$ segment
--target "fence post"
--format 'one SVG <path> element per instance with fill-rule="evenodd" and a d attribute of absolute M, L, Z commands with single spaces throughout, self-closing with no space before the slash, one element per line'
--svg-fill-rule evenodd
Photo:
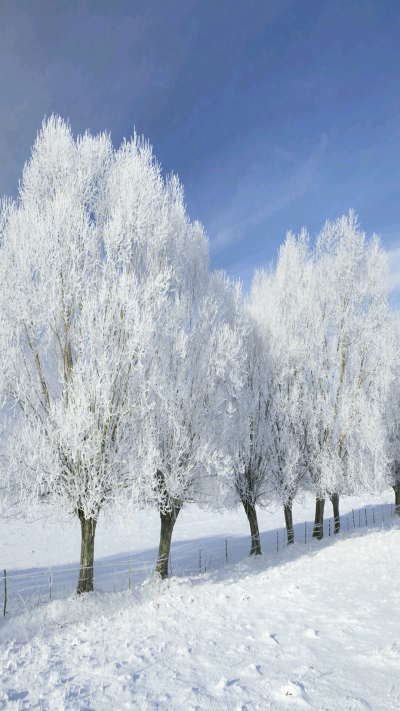
<path fill-rule="evenodd" d="M 355 528 L 355 521 L 354 510 L 352 509 L 353 524 L 353 528 Z"/>
<path fill-rule="evenodd" d="M 349 533 L 349 521 L 347 516 L 347 530 Z"/>
<path fill-rule="evenodd" d="M 225 546 L 226 560 L 226 566 L 228 563 L 228 543 L 226 538 L 225 542 Z"/>
<path fill-rule="evenodd" d="M 331 523 L 329 518 L 328 525 L 329 523 L 328 529 L 329 527 L 329 532 L 328 534 L 330 537 L 331 533 Z"/>
<path fill-rule="evenodd" d="M 6 569 L 4 569 L 4 596 L 5 594 L 4 601 L 4 611 L 3 616 L 7 615 L 6 614 L 7 598 L 7 576 Z"/>
<path fill-rule="evenodd" d="M 199 574 L 201 575 L 201 549 L 199 549 Z"/>
<path fill-rule="evenodd" d="M 373 525 L 375 525 L 375 521 L 374 510 L 374 506 L 372 509 L 373 521 Z"/>
<path fill-rule="evenodd" d="M 384 507 L 382 504 L 382 524 L 384 521 Z"/>
<path fill-rule="evenodd" d="M 6 615 L 7 603 L 7 572 L 5 568 L 4 569 L 4 612 L 3 617 L 7 616 Z"/>

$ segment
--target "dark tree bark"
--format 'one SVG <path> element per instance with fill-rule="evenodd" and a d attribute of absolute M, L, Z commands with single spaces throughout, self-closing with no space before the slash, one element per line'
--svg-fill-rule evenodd
<path fill-rule="evenodd" d="M 397 485 L 393 485 L 393 487 L 395 494 L 395 512 L 399 517 L 400 515 L 400 483 L 395 484 Z"/>
<path fill-rule="evenodd" d="M 323 517 L 324 511 L 325 499 L 316 498 L 315 518 L 313 534 L 313 538 L 317 538 L 319 540 L 323 540 Z"/>
<path fill-rule="evenodd" d="M 331 502 L 333 507 L 334 523 L 334 534 L 336 534 L 340 532 L 340 523 L 339 500 L 339 495 L 337 494 L 332 494 L 330 497 Z"/>
<path fill-rule="evenodd" d="M 93 518 L 86 519 L 83 511 L 79 509 L 78 514 L 81 525 L 81 547 L 80 570 L 77 589 L 77 593 L 80 594 L 93 591 L 94 569 L 94 551 L 95 533 L 97 520 Z"/>
<path fill-rule="evenodd" d="M 251 546 L 250 555 L 261 555 L 261 549 L 259 529 L 257 515 L 255 506 L 246 501 L 242 501 L 249 522 L 251 534 Z"/>
<path fill-rule="evenodd" d="M 171 510 L 165 513 L 160 512 L 161 526 L 160 539 L 158 557 L 155 573 L 160 575 L 162 580 L 168 577 L 168 568 L 172 535 L 175 523 L 181 507 L 173 506 Z"/>
<path fill-rule="evenodd" d="M 290 500 L 284 507 L 284 513 L 287 532 L 287 544 L 289 545 L 294 543 L 294 532 L 293 528 L 292 507 L 292 503 Z"/>

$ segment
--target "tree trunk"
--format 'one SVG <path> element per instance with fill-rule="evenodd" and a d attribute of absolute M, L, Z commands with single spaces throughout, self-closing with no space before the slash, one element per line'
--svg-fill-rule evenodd
<path fill-rule="evenodd" d="M 242 502 L 250 525 L 251 537 L 251 546 L 250 555 L 261 555 L 261 550 L 260 537 L 257 517 L 256 508 L 246 500 Z"/>
<path fill-rule="evenodd" d="M 160 575 L 162 580 L 168 577 L 168 568 L 172 535 L 175 523 L 177 519 L 180 509 L 180 507 L 173 506 L 171 510 L 165 513 L 160 511 L 161 527 L 159 548 L 157 564 L 155 573 Z"/>
<path fill-rule="evenodd" d="M 323 517 L 324 511 L 325 499 L 316 498 L 315 518 L 313 534 L 313 538 L 317 538 L 319 540 L 323 540 Z"/>
<path fill-rule="evenodd" d="M 340 523 L 339 500 L 339 495 L 337 494 L 332 494 L 330 497 L 331 502 L 333 507 L 334 523 L 334 534 L 338 534 L 340 531 Z"/>
<path fill-rule="evenodd" d="M 77 589 L 77 593 L 80 594 L 93 591 L 94 567 L 94 545 L 97 520 L 93 518 L 86 519 L 83 511 L 79 509 L 78 514 L 81 525 L 81 548 L 80 571 Z"/>
<path fill-rule="evenodd" d="M 399 517 L 400 515 L 400 483 L 393 486 L 393 487 L 395 494 L 395 512 Z"/>
<path fill-rule="evenodd" d="M 290 500 L 284 507 L 284 511 L 286 527 L 287 531 L 287 544 L 293 544 L 294 542 L 293 517 L 292 519 L 292 503 Z"/>

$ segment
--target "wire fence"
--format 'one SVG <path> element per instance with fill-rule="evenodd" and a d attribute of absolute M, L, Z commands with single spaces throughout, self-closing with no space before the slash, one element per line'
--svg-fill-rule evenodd
<path fill-rule="evenodd" d="M 0 598 L 4 615 L 29 610 L 50 600 L 68 598 L 76 589 L 80 567 L 75 565 L 31 569 L 27 571 L 4 571 L 4 582 Z M 169 575 L 180 577 L 202 575 L 231 563 L 236 563 L 247 557 L 250 551 L 250 536 L 232 536 L 228 538 L 221 536 L 214 536 L 196 540 L 172 543 L 170 557 L 168 563 Z M 121 592 L 132 588 L 153 577 L 157 558 L 157 551 L 151 549 L 144 552 L 122 557 L 116 557 L 112 560 L 95 562 L 93 569 L 94 583 L 95 590 L 106 593 Z M 395 508 L 392 503 L 376 506 L 369 506 L 349 512 L 340 516 L 340 531 L 345 534 L 361 527 L 381 527 L 395 516 Z M 261 532 L 260 540 L 263 553 L 280 553 L 288 544 L 286 527 Z M 294 542 L 309 544 L 312 540 L 314 529 L 314 521 L 294 524 Z M 323 537 L 335 536 L 335 521 L 333 517 L 323 520 Z"/>

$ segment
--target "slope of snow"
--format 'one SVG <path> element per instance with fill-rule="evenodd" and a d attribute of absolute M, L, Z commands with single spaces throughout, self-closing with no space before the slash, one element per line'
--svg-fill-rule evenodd
<path fill-rule="evenodd" d="M 270 709 L 282 710 L 313 709 L 320 711 L 397 710 L 400 706 L 400 526 L 392 518 L 382 530 L 363 528 L 318 542 L 298 543 L 277 553 L 267 553 L 255 560 L 247 559 L 195 577 L 174 577 L 164 583 L 146 582 L 133 590 L 115 594 L 99 593 L 53 601 L 20 614 L 7 616 L 0 624 L 0 709 L 106 710 L 113 709 L 253 710 Z"/>
<path fill-rule="evenodd" d="M 0 519 L 0 570 L 7 569 L 8 593 L 7 611 L 12 614 L 22 611 L 26 605 L 30 608 L 49 599 L 69 597 L 76 587 L 79 572 L 80 528 L 78 519 L 62 524 L 53 518 L 45 518 L 32 522 Z M 238 562 L 248 555 L 250 547 L 249 525 L 242 506 L 238 510 L 219 513 L 203 511 L 192 505 L 180 513 L 173 534 L 170 571 L 175 576 L 198 575 L 201 562 L 201 571 L 223 567 L 228 552 L 228 563 Z M 129 577 L 133 588 L 152 576 L 157 557 L 160 522 L 157 512 L 139 514 L 133 527 L 122 521 L 107 521 L 104 516 L 100 517 L 96 532 L 94 577 L 96 590 L 100 592 L 123 591 L 129 587 Z M 379 499 L 352 497 L 341 501 L 341 524 L 344 531 L 354 527 L 379 526 L 389 520 L 393 511 L 393 496 L 389 491 Z M 258 510 L 263 553 L 277 553 L 277 546 L 280 552 L 286 540 L 282 508 L 274 511 Z M 312 536 L 315 501 L 311 497 L 302 505 L 296 502 L 293 511 L 295 541 L 303 543 Z M 328 501 L 325 508 L 324 530 L 326 537 L 333 529 L 332 508 Z M 3 605 L 3 587 L 0 583 L 0 605 Z"/>

